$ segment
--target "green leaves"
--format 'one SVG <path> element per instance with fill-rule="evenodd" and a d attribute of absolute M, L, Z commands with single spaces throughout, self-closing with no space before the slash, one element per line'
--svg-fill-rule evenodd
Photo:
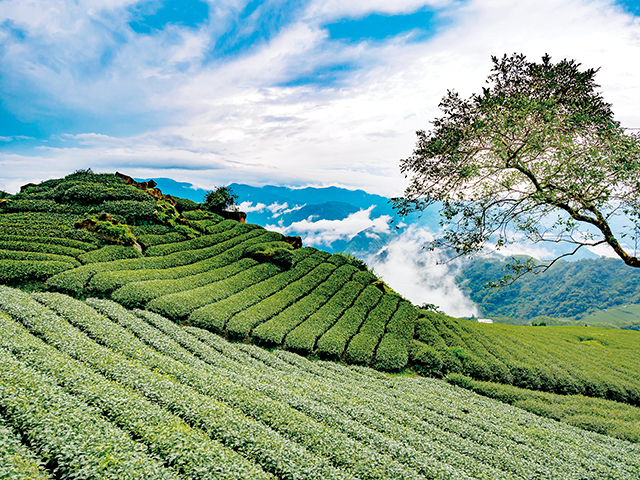
<path fill-rule="evenodd" d="M 607 219 L 615 211 L 624 210 L 627 222 L 636 222 L 640 195 L 640 136 L 628 133 L 614 120 L 611 105 L 603 101 L 594 80 L 597 70 L 580 71 L 579 64 L 569 59 L 554 64 L 546 54 L 541 63 L 529 62 L 523 54 L 492 58 L 494 66 L 481 93 L 464 99 L 450 90 L 440 103 L 443 116 L 434 120 L 431 131 L 417 131 L 417 142 L 412 156 L 401 161 L 401 171 L 412 177 L 403 197 L 393 200 L 401 216 L 439 202 L 445 228 L 441 237 L 431 244 L 436 248 L 450 248 L 457 255 L 474 255 L 491 242 L 500 248 L 514 242 L 568 242 L 579 248 L 607 241 L 628 265 L 640 267 L 640 261 L 629 254 L 617 240 L 621 232 L 611 232 Z M 549 229 L 548 215 L 559 213 L 579 223 L 556 223 Z M 589 239 L 576 234 L 583 232 L 596 235 Z"/>

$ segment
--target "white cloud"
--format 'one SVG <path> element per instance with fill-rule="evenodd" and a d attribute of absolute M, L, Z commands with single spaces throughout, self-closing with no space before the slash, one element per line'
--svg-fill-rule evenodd
<path fill-rule="evenodd" d="M 282 204 L 277 203 L 279 202 L 275 202 L 267 207 L 266 207 L 272 214 L 276 215 L 283 212 L 283 211 L 287 210 L 288 206 L 286 202 Z"/>
<path fill-rule="evenodd" d="M 445 313 L 457 317 L 478 316 L 479 312 L 475 304 L 459 289 L 454 280 L 459 268 L 459 264 L 454 262 L 443 264 L 441 255 L 437 252 L 429 252 L 423 248 L 426 242 L 433 240 L 433 235 L 425 229 L 411 226 L 396 239 L 390 242 L 381 252 L 369 256 L 365 261 L 392 288 L 415 304 L 420 305 L 427 303 L 438 305 Z"/>
<path fill-rule="evenodd" d="M 254 207 L 253 202 L 251 202 L 246 201 L 241 203 L 238 206 L 239 210 L 245 212 L 245 213 L 258 212 L 263 212 L 267 206 L 263 203 L 257 203 Z"/>
<path fill-rule="evenodd" d="M 416 11 L 424 7 L 440 7 L 453 3 L 449 0 L 396 0 L 392 1 L 384 0 L 353 0 L 349 1 L 339 0 L 320 0 L 311 4 L 308 11 L 307 16 L 311 18 L 322 17 L 334 18 L 349 17 L 361 17 L 371 13 L 380 13 L 392 15 L 411 13 Z"/>
<path fill-rule="evenodd" d="M 365 230 L 380 233 L 388 233 L 390 229 L 388 222 L 392 219 L 387 214 L 376 218 L 371 218 L 371 212 L 374 206 L 365 210 L 361 210 L 351 214 L 346 218 L 341 220 L 323 220 L 314 221 L 311 217 L 307 219 L 284 226 L 282 224 L 274 225 L 266 225 L 267 229 L 278 231 L 284 234 L 293 234 L 302 236 L 304 244 L 320 246 L 324 245 L 328 246 L 333 242 L 340 240 L 350 240 L 359 233 Z"/>

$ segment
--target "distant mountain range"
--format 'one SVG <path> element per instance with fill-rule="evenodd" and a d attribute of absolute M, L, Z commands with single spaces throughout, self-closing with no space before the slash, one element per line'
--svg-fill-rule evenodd
<path fill-rule="evenodd" d="M 293 188 L 267 185 L 262 187 L 233 183 L 228 186 L 239 196 L 239 209 L 247 213 L 247 221 L 281 231 L 289 235 L 302 235 L 304 243 L 332 252 L 347 252 L 364 256 L 375 254 L 410 225 L 419 226 L 434 231 L 439 228 L 436 208 L 422 215 L 415 214 L 404 218 L 398 217 L 393 209 L 389 198 L 359 190 L 352 190 L 336 187 L 320 187 Z M 154 178 L 163 193 L 202 202 L 206 191 L 185 183 L 166 178 Z"/>

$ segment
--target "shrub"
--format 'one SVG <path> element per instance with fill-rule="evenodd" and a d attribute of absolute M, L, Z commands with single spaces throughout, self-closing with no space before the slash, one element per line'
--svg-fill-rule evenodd
<path fill-rule="evenodd" d="M 181 213 L 193 211 L 199 208 L 200 206 L 199 204 L 189 199 L 183 198 L 175 198 L 176 203 L 175 207 L 178 212 Z"/>
<path fill-rule="evenodd" d="M 206 248 L 246 233 L 259 227 L 248 224 L 242 224 L 229 220 L 220 223 L 217 228 L 217 232 L 192 239 L 173 243 L 167 243 L 150 247 L 145 253 L 148 256 L 162 256 L 177 252 Z"/>
<path fill-rule="evenodd" d="M 28 281 L 37 280 L 44 280 L 50 277 L 67 270 L 73 269 L 76 264 L 59 261 L 38 261 L 16 260 L 0 260 L 0 283 L 10 285 L 18 285 Z"/>
<path fill-rule="evenodd" d="M 138 234 L 137 239 L 139 244 L 148 249 L 150 247 L 157 245 L 180 242 L 185 240 L 184 235 L 175 231 L 163 234 L 152 234 L 142 235 Z"/>
<path fill-rule="evenodd" d="M 317 351 L 319 355 L 328 358 L 337 358 L 341 357 L 349 341 L 358 330 L 365 319 L 369 311 L 373 309 L 379 301 L 382 294 L 376 287 L 370 285 L 363 291 L 355 302 L 353 306 L 346 311 L 333 327 L 330 328 L 318 341 Z"/>
<path fill-rule="evenodd" d="M 379 279 L 372 273 L 368 271 L 361 271 L 359 272 L 353 276 L 353 280 L 361 283 L 365 286 L 375 282 Z"/>
<path fill-rule="evenodd" d="M 96 209 L 124 219 L 125 223 L 131 224 L 142 223 L 153 223 L 156 219 L 156 201 L 152 199 L 147 201 L 134 201 L 126 200 L 106 201 L 97 207 Z"/>
<path fill-rule="evenodd" d="M 89 282 L 88 289 L 101 294 L 107 294 L 129 283 L 150 280 L 166 280 L 177 279 L 203 273 L 215 268 L 220 268 L 238 261 L 241 257 L 245 245 L 254 242 L 259 242 L 264 239 L 270 239 L 270 233 L 263 230 L 255 229 L 245 234 L 237 236 L 209 247 L 192 251 L 198 254 L 192 259 L 195 261 L 179 266 L 172 266 L 160 265 L 155 268 L 144 268 L 136 270 L 120 269 L 98 273 Z M 177 252 L 171 255 L 177 256 L 182 252 Z"/>
<path fill-rule="evenodd" d="M 156 298 L 201 287 L 210 284 L 224 280 L 235 275 L 258 264 L 253 259 L 243 259 L 220 268 L 215 268 L 213 264 L 211 269 L 202 273 L 177 279 L 157 280 L 152 280 L 129 283 L 115 291 L 112 295 L 112 299 L 120 303 L 128 308 L 142 308 L 150 301 Z"/>
<path fill-rule="evenodd" d="M 76 257 L 84 253 L 86 251 L 53 243 L 41 243 L 25 241 L 0 241 L 0 249 L 6 250 L 21 251 L 48 253 Z"/>
<path fill-rule="evenodd" d="M 425 376 L 441 377 L 443 364 L 440 352 L 431 346 L 417 340 L 412 340 L 410 344 L 409 357 L 411 364 L 415 371 Z"/>
<path fill-rule="evenodd" d="M 142 190 L 125 184 L 119 185 L 103 185 L 98 183 L 80 182 L 65 182 L 57 187 L 53 194 L 54 199 L 62 203 L 78 203 L 82 205 L 93 204 L 97 204 L 106 201 L 131 201 L 142 202 L 151 200 L 150 195 Z M 69 188 L 63 188 L 70 184 Z"/>
<path fill-rule="evenodd" d="M 143 255 L 137 250 L 131 246 L 115 245 L 110 245 L 88 252 L 81 255 L 77 258 L 84 264 L 106 262 L 123 259 L 139 258 Z"/>
<path fill-rule="evenodd" d="M 314 351 L 317 340 L 334 325 L 347 309 L 352 306 L 354 302 L 365 288 L 363 284 L 359 282 L 349 281 L 343 285 L 337 293 L 324 305 L 319 310 L 315 312 L 306 320 L 287 335 L 285 341 L 285 346 L 289 349 L 307 354 Z"/>
<path fill-rule="evenodd" d="M 351 254 L 347 253 L 337 253 L 335 257 L 340 257 L 347 263 L 353 266 L 359 270 L 365 272 L 369 271 L 367 264 L 359 258 Z"/>
<path fill-rule="evenodd" d="M 397 371 L 405 367 L 408 362 L 408 348 L 406 340 L 393 334 L 386 334 L 380 343 L 376 352 L 373 364 L 374 368 L 389 372 Z"/>
<path fill-rule="evenodd" d="M 137 240 L 131 231 L 130 227 L 127 224 L 117 223 L 113 220 L 97 220 L 93 228 L 94 231 L 99 234 L 104 236 L 107 241 L 117 243 L 124 245 L 133 245 Z"/>
<path fill-rule="evenodd" d="M 188 211 L 184 211 L 183 214 L 184 218 L 195 221 L 200 220 L 206 219 L 208 214 L 201 210 L 190 210 Z"/>
<path fill-rule="evenodd" d="M 300 278 L 325 260 L 328 254 L 313 249 L 303 248 L 294 252 L 297 259 L 296 267 L 290 270 L 283 271 L 281 268 L 269 263 L 256 266 L 252 269 L 259 275 L 249 274 L 245 279 L 246 271 L 236 276 L 242 281 L 237 281 L 231 286 L 224 285 L 220 292 L 206 292 L 206 297 L 200 296 L 197 301 L 204 306 L 194 311 L 189 318 L 189 322 L 200 327 L 219 332 L 224 330 L 227 323 L 231 317 L 283 289 L 290 283 Z M 151 303 L 148 307 L 153 310 Z"/>
<path fill-rule="evenodd" d="M 7 250 L 0 250 L 0 260 L 10 260 L 33 261 L 53 261 L 67 263 L 74 265 L 76 267 L 82 265 L 74 257 L 69 256 L 54 254 L 34 252 L 30 252 Z"/>
<path fill-rule="evenodd" d="M 264 323 L 260 325 L 252 332 L 252 336 L 256 342 L 268 345 L 282 345 L 286 335 L 324 305 L 349 281 L 355 270 L 354 266 L 346 265 L 336 269 L 327 280 L 317 287 L 308 295 L 287 308 Z"/>
<path fill-rule="evenodd" d="M 290 282 L 267 298 L 236 314 L 227 324 L 227 331 L 229 335 L 235 338 L 244 338 L 250 335 L 251 331 L 257 326 L 267 321 L 304 296 L 325 280 L 326 280 L 336 267 L 328 263 L 321 263 L 312 270 L 297 280 Z"/>
<path fill-rule="evenodd" d="M 88 251 L 98 248 L 95 243 L 76 240 L 65 238 L 57 238 L 53 236 L 16 235 L 0 235 L 0 241 L 19 242 L 39 243 L 48 244 L 53 244 Z"/>
<path fill-rule="evenodd" d="M 349 343 L 345 352 L 345 359 L 348 363 L 363 364 L 369 364 L 374 354 L 376 348 L 385 331 L 387 325 L 397 308 L 400 298 L 395 295 L 383 295 L 376 307 L 370 312 L 358 332 Z"/>
<path fill-rule="evenodd" d="M 176 225 L 174 228 L 175 232 L 182 235 L 188 239 L 193 239 L 202 235 L 201 234 L 200 232 L 188 226 L 184 225 Z"/>
<path fill-rule="evenodd" d="M 294 257 L 291 245 L 282 241 L 276 241 L 278 242 L 265 243 L 253 245 L 247 248 L 244 254 L 260 262 L 270 262 L 280 266 L 286 269 L 293 267 L 294 263 Z"/>

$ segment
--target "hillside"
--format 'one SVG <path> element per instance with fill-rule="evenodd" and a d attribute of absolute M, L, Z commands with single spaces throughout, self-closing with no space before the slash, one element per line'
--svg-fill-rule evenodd
<path fill-rule="evenodd" d="M 232 344 L 202 329 L 180 326 L 156 314 L 139 310 L 131 312 L 111 301 L 92 299 L 85 303 L 57 293 L 27 293 L 0 286 L 0 351 L 0 417 L 0 446 L 0 473 L 11 478 L 159 478 L 312 479 L 541 478 L 603 478 L 634 479 L 640 467 L 640 447 L 545 419 L 439 381 L 424 378 L 390 377 L 372 370 L 311 361 L 279 349 L 273 353 L 245 344 Z"/>
<path fill-rule="evenodd" d="M 392 292 L 371 273 L 351 264 L 347 257 L 297 245 L 279 233 L 202 210 L 194 202 L 173 199 L 147 184 L 127 184 L 121 177 L 80 172 L 59 180 L 52 180 L 28 187 L 5 203 L 0 220 L 1 243 L 0 281 L 6 285 L 25 286 L 36 281 L 47 280 L 41 287 L 83 298 L 89 296 L 109 297 L 128 307 L 145 308 L 179 322 L 205 328 L 235 340 L 249 339 L 264 346 L 282 346 L 297 352 L 362 364 L 393 371 L 405 367 L 417 313 L 411 304 Z M 90 229 L 77 229 L 88 220 Z"/>
<path fill-rule="evenodd" d="M 528 320 L 540 316 L 582 320 L 593 312 L 627 304 L 640 303 L 640 270 L 628 267 L 621 260 L 611 258 L 587 259 L 575 261 L 559 261 L 543 274 L 521 279 L 509 286 L 498 289 L 486 289 L 482 287 L 488 282 L 495 281 L 503 275 L 506 259 L 487 258 L 474 260 L 464 266 L 457 280 L 463 289 L 478 306 L 484 316 L 503 316 L 515 319 Z"/>
<path fill-rule="evenodd" d="M 178 472 L 181 477 L 197 478 L 210 467 L 184 474 L 202 455 L 180 445 L 207 437 L 221 444 L 202 443 L 203 458 L 214 452 L 228 478 L 333 478 L 521 478 L 531 476 L 574 478 L 545 458 L 563 436 L 574 446 L 565 461 L 576 478 L 623 478 L 637 466 L 638 448 L 611 438 L 640 443 L 640 332 L 580 327 L 525 327 L 478 324 L 415 308 L 353 258 L 299 245 L 301 241 L 244 221 L 243 214 L 209 211 L 200 203 L 163 194 L 152 182 L 139 183 L 129 177 L 85 172 L 24 187 L 21 193 L 0 200 L 0 285 L 0 313 L 8 330 L 1 334 L 7 367 L 0 399 L 0 435 L 20 458 L 42 460 L 59 479 L 74 475 L 72 461 L 64 458 L 63 442 L 29 414 L 46 404 L 54 411 L 78 412 L 107 421 L 95 432 L 80 421 L 77 440 L 96 434 L 137 465 L 145 472 Z M 186 407 L 171 402 L 182 397 L 182 389 L 161 393 L 146 389 L 142 380 L 188 386 L 191 404 L 229 408 L 229 424 L 212 426 Z M 140 431 L 143 417 L 133 418 L 130 407 L 118 409 L 116 398 L 139 393 L 135 401 L 160 422 L 156 430 Z M 625 450 L 626 459 L 585 464 L 590 444 Z M 525 445 L 533 453 L 525 460 L 509 457 L 503 443 Z M 93 384 L 114 387 L 113 405 L 100 403 L 103 394 L 89 389 Z M 48 330 L 60 321 L 54 311 L 85 333 L 63 325 L 57 334 Z M 505 402 L 564 423 L 549 423 L 505 404 Z M 142 367 L 139 378 L 106 369 L 113 362 L 131 373 Z M 446 379 L 451 385 L 433 379 L 390 376 L 382 371 Z M 229 433 L 234 421 L 251 423 L 240 433 Z M 167 427 L 188 436 L 160 438 Z M 460 415 L 455 409 L 468 413 L 486 409 L 492 415 Z M 36 357 L 37 337 L 49 345 Z M 108 323 L 104 315 L 121 324 L 129 334 Z M 468 393 L 468 389 L 504 402 L 500 403 Z M 17 321 L 36 337 L 27 337 L 13 321 Z M 131 363 L 113 360 L 119 355 L 136 360 Z M 50 363 L 75 366 L 58 371 Z M 541 441 L 532 430 L 547 430 Z M 59 376 L 79 369 L 78 377 Z M 273 354 L 249 344 L 276 349 Z M 90 344 L 84 333 L 103 347 Z M 62 359 L 67 354 L 80 363 Z"/>

